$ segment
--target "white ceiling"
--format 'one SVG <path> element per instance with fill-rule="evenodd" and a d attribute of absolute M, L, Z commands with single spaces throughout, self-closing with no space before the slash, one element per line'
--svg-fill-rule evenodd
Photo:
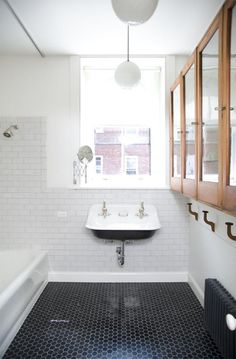
<path fill-rule="evenodd" d="M 126 27 L 114 14 L 110 0 L 8 0 L 11 5 L 41 50 L 46 56 L 55 55 L 70 55 L 74 54 L 87 55 L 105 55 L 124 54 L 126 50 Z M 203 35 L 224 1 L 225 0 L 160 0 L 156 12 L 148 22 L 139 26 L 133 26 L 130 30 L 130 54 L 188 54 L 192 52 Z M 0 0 L 0 55 L 31 55 L 38 54 L 18 23 L 5 4 L 3 0 Z"/>

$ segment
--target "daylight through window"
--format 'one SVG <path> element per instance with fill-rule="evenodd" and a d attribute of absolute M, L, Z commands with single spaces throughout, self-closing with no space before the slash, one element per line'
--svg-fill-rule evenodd
<path fill-rule="evenodd" d="M 129 185 L 144 186 L 148 184 L 155 186 L 165 186 L 166 177 L 165 168 L 165 115 L 164 101 L 165 97 L 164 64 L 164 59 L 150 58 L 140 58 L 134 59 L 141 70 L 142 75 L 141 84 L 131 89 L 124 89 L 119 87 L 114 80 L 114 72 L 120 59 L 102 58 L 81 59 L 81 102 L 80 137 L 80 145 L 89 145 L 94 151 L 94 161 L 88 167 L 88 185 L 93 186 L 110 186 L 114 185 L 123 186 Z"/>

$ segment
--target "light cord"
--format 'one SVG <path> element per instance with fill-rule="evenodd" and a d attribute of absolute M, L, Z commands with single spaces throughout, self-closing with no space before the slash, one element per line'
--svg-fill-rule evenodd
<path fill-rule="evenodd" d="M 127 26 L 127 62 L 129 62 L 129 23 Z"/>

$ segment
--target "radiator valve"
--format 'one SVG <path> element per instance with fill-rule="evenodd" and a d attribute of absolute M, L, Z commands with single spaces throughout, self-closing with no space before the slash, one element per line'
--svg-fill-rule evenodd
<path fill-rule="evenodd" d="M 236 321 L 235 317 L 231 314 L 227 314 L 226 316 L 226 320 L 227 326 L 229 330 L 234 331 L 236 330 Z"/>

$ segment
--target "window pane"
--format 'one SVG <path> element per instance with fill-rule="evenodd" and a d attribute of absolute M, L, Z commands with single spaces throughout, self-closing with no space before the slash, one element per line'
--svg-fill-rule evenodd
<path fill-rule="evenodd" d="M 194 123 L 196 121 L 195 116 L 195 83 L 194 68 L 193 64 L 188 71 L 185 76 L 185 115 L 186 147 L 186 151 L 185 166 L 186 170 L 185 177 L 187 178 L 194 179 L 195 177 L 195 127 Z"/>
<path fill-rule="evenodd" d="M 230 131 L 231 135 L 230 152 L 230 185 L 236 186 L 236 6 L 235 5 L 232 12 L 232 16 L 231 39 L 231 52 L 230 56 L 231 60 L 230 67 L 230 85 L 231 83 L 230 92 Z"/>
<path fill-rule="evenodd" d="M 218 134 L 218 113 L 219 115 L 218 106 L 218 74 L 219 40 L 219 32 L 218 29 L 202 53 L 202 125 L 202 181 L 218 182 L 218 141 L 219 143 Z"/>
<path fill-rule="evenodd" d="M 137 174 L 138 162 L 138 158 L 135 156 L 130 156 L 125 158 L 126 172 L 127 175 L 135 175 Z"/>
<path fill-rule="evenodd" d="M 97 174 L 101 174 L 102 172 L 102 157 L 100 156 L 96 156 L 96 172 Z"/>
<path fill-rule="evenodd" d="M 103 158 L 103 175 L 126 174 L 130 174 L 149 175 L 151 171 L 150 160 L 150 128 L 130 127 L 104 127 L 102 128 L 95 128 L 94 133 L 95 154 L 96 158 L 100 156 Z"/>
<path fill-rule="evenodd" d="M 165 114 L 165 58 L 138 58 L 134 60 L 141 70 L 142 76 L 140 83 L 136 86 L 128 90 L 122 88 L 115 83 L 114 74 L 116 69 L 120 62 L 120 58 L 82 58 L 80 62 L 81 88 L 80 145 L 87 145 L 92 148 L 94 155 L 94 160 L 88 167 L 89 184 L 94 185 L 98 183 L 105 186 L 122 183 L 121 185 L 130 184 L 133 179 L 129 180 L 126 172 L 125 161 L 125 156 L 134 156 L 138 157 L 135 179 L 136 186 L 144 186 L 151 183 L 155 186 L 166 186 L 166 147 L 165 143 L 166 137 Z M 102 170 L 95 161 L 95 156 L 102 157 Z"/>

